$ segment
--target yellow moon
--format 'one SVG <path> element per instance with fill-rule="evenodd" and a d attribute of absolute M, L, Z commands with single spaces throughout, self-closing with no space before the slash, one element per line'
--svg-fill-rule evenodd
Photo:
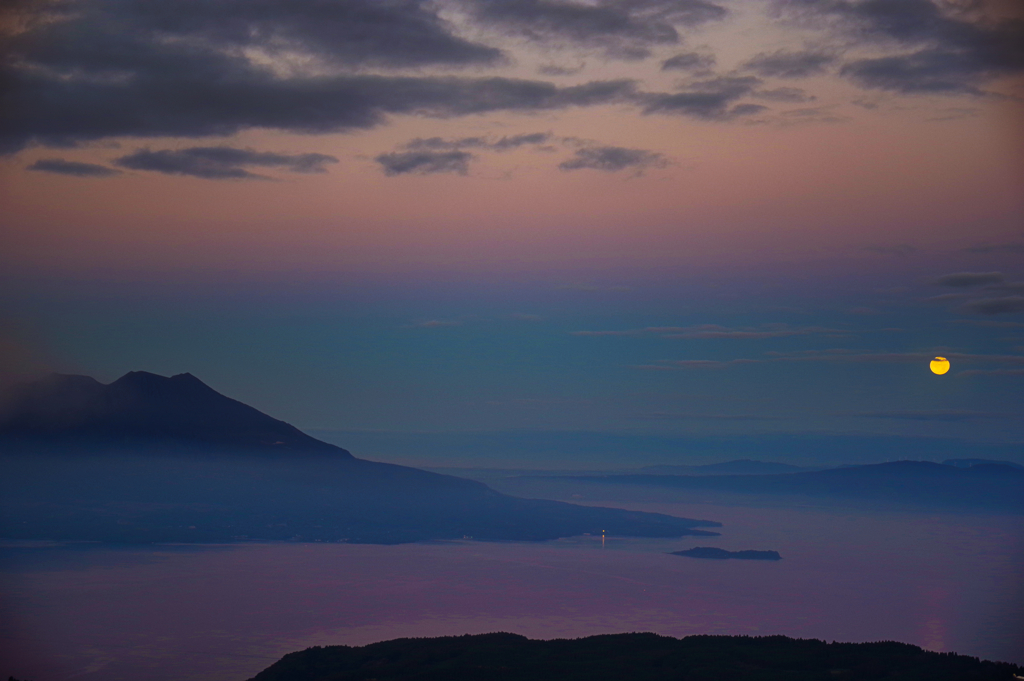
<path fill-rule="evenodd" d="M 949 371 L 950 365 L 949 361 L 943 357 L 935 357 L 930 363 L 930 369 L 934 374 L 941 375 L 946 373 Z"/>

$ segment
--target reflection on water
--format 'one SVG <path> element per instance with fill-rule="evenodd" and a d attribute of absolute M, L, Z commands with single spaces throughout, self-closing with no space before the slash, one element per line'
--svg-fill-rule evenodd
<path fill-rule="evenodd" d="M 604 550 L 599 535 L 541 544 L 464 542 L 386 546 L 327 544 L 283 544 L 115 549 L 91 546 L 7 545 L 0 553 L 0 678 L 138 680 L 244 680 L 290 651 L 313 645 L 360 644 L 396 637 L 507 631 L 545 638 L 646 630 L 676 636 L 698 633 L 775 634 L 852 641 L 892 639 L 994 659 L 1024 662 L 1024 591 L 1019 568 L 1023 554 L 1021 517 L 976 516 L 670 504 L 629 504 L 634 508 L 723 521 L 722 537 L 670 540 L 607 539 Z M 666 554 L 699 545 L 780 551 L 783 561 L 703 561 Z"/>

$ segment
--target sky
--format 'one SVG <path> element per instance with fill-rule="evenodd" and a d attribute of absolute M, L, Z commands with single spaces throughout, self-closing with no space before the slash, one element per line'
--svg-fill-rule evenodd
<path fill-rule="evenodd" d="M 476 450 L 520 441 L 532 465 L 559 462 L 553 442 L 572 440 L 579 451 L 657 449 L 640 463 L 666 462 L 688 442 L 743 442 L 733 453 L 785 460 L 796 440 L 858 460 L 982 453 L 1024 462 L 1024 10 L 1012 0 L 439 0 L 19 0 L 3 4 L 0 135 L 0 374 L 6 382 L 49 371 L 89 374 L 108 382 L 131 370 L 194 374 L 216 389 L 293 424 L 402 459 L 399 433 L 434 437 L 433 465 L 465 434 L 490 434 Z M 933 356 L 949 357 L 952 369 L 940 378 L 927 370 Z"/>

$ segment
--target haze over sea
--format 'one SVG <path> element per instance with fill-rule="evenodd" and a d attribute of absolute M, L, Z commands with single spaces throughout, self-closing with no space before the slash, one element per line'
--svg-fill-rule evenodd
<path fill-rule="evenodd" d="M 938 651 L 951 651 L 1004 661 L 1024 662 L 1024 591 L 1018 570 L 1024 555 L 1020 517 L 813 507 L 788 503 L 759 506 L 751 504 L 625 504 L 630 508 L 720 520 L 722 537 L 655 540 L 620 538 L 579 537 L 544 543 L 439 542 L 392 546 L 296 543 L 111 548 L 92 545 L 5 545 L 0 551 L 4 584 L 2 657 L 35 670 L 40 679 L 211 681 L 248 678 L 286 653 L 313 645 L 358 645 L 398 637 L 510 631 L 536 638 L 576 637 L 600 633 L 647 631 L 676 636 L 704 633 L 790 636 L 848 641 L 900 640 Z M 692 560 L 666 553 L 697 545 L 712 545 L 730 549 L 771 548 L 783 554 L 780 562 Z"/>

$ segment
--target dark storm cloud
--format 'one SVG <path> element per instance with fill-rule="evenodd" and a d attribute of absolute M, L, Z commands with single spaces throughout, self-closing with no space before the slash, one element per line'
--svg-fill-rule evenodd
<path fill-rule="evenodd" d="M 681 53 L 662 61 L 661 70 L 698 70 L 707 69 L 713 67 L 716 61 L 714 55 L 694 52 Z"/>
<path fill-rule="evenodd" d="M 626 81 L 595 82 L 563 89 L 546 82 L 500 78 L 400 77 L 366 75 L 296 78 L 280 78 L 225 62 L 230 60 L 219 58 L 183 61 L 178 68 L 137 74 L 127 83 L 90 82 L 50 78 L 43 74 L 26 71 L 17 73 L 7 99 L 15 104 L 0 110 L 0 151 L 15 152 L 33 141 L 49 144 L 65 144 L 118 136 L 222 136 L 257 127 L 304 133 L 324 133 L 369 128 L 382 124 L 389 113 L 444 117 L 499 111 L 545 110 L 631 100 L 633 85 Z"/>
<path fill-rule="evenodd" d="M 1000 272 L 960 272 L 939 277 L 934 281 L 937 285 L 961 288 L 966 288 L 994 284 L 1002 284 L 1005 280 L 1005 276 Z"/>
<path fill-rule="evenodd" d="M 609 146 L 600 147 L 587 147 L 576 150 L 573 157 L 559 164 L 559 169 L 566 171 L 572 171 L 584 169 L 593 169 L 608 172 L 615 172 L 628 169 L 634 170 L 639 173 L 648 168 L 657 167 L 664 167 L 668 161 L 660 154 L 646 150 Z"/>
<path fill-rule="evenodd" d="M 468 174 L 468 162 L 474 158 L 471 153 L 460 151 L 410 151 L 384 154 L 377 156 L 375 160 L 380 163 L 386 175 L 391 176 L 406 174 L 417 174 L 456 173 L 462 175 Z"/>
<path fill-rule="evenodd" d="M 682 93 L 653 93 L 643 96 L 646 103 L 644 113 L 659 113 L 685 115 L 698 118 L 716 120 L 726 120 L 763 111 L 765 107 L 754 104 L 732 104 L 738 100 L 752 93 L 762 81 L 755 77 L 723 76 L 690 84 Z"/>
<path fill-rule="evenodd" d="M 723 19 L 728 13 L 725 8 L 704 0 L 600 0 L 590 3 L 549 0 L 482 0 L 465 3 L 477 21 L 507 32 L 525 36 L 532 40 L 553 44 L 565 43 L 600 49 L 610 56 L 626 59 L 641 59 L 649 56 L 651 46 L 680 43 L 680 37 L 675 25 L 691 26 Z"/>
<path fill-rule="evenodd" d="M 498 49 L 456 37 L 431 3 L 420 0 L 214 0 L 182 2 L 178 0 L 61 0 L 33 4 L 50 19 L 59 15 L 60 21 L 37 24 L 31 32 L 14 40 L 14 51 L 54 68 L 80 68 L 92 72 L 126 68 L 125 56 L 158 57 L 162 51 L 187 52 L 262 50 L 269 54 L 295 53 L 313 56 L 330 63 L 392 67 L 494 63 L 503 57 Z"/>
<path fill-rule="evenodd" d="M 159 172 L 167 174 L 187 175 L 207 179 L 265 179 L 246 170 L 245 166 L 279 168 L 298 173 L 326 173 L 325 163 L 338 163 L 337 157 L 315 153 L 290 155 L 220 146 L 222 147 L 199 147 L 177 150 L 157 150 L 142 149 L 116 160 L 117 164 L 126 168 Z"/>
<path fill-rule="evenodd" d="M 1005 297 L 980 299 L 967 302 L 960 307 L 961 311 L 990 315 L 1008 314 L 1024 312 L 1024 296 L 1007 296 Z"/>
<path fill-rule="evenodd" d="M 980 86 L 992 78 L 1024 71 L 1024 20 L 999 18 L 986 10 L 991 3 L 979 2 L 958 4 L 924 0 L 780 0 L 776 3 L 785 11 L 824 20 L 830 25 L 840 25 L 844 33 L 864 42 L 882 45 L 894 45 L 905 50 L 902 54 L 855 60 L 844 65 L 840 73 L 864 87 L 907 93 L 981 93 Z"/>
<path fill-rule="evenodd" d="M 51 14 L 71 7 L 75 12 L 43 21 L 36 16 L 31 29 L 6 38 L 0 70 L 4 100 L 0 112 L 0 152 L 14 152 L 32 143 L 69 146 L 86 141 L 119 136 L 225 136 L 253 127 L 312 134 L 374 127 L 395 114 L 445 117 L 487 112 L 544 110 L 635 100 L 634 83 L 625 80 L 594 82 L 561 89 L 548 82 L 500 78 L 405 76 L 344 72 L 337 68 L 446 65 L 489 62 L 498 52 L 448 36 L 444 23 L 413 0 L 298 0 L 294 2 L 263 0 L 220 0 L 187 4 L 169 1 L 83 0 L 72 5 L 59 2 L 38 4 Z M 280 59 L 277 72 L 249 54 L 300 55 L 298 60 Z M 311 62 L 338 67 L 313 69 L 281 66 Z"/>
<path fill-rule="evenodd" d="M 743 67 L 765 77 L 794 78 L 802 78 L 821 73 L 836 60 L 835 56 L 824 52 L 816 51 L 802 51 L 794 52 L 781 50 L 770 54 L 762 53 L 757 55 L 746 62 Z"/>
<path fill-rule="evenodd" d="M 88 163 L 69 161 L 61 159 L 40 159 L 25 168 L 29 170 L 46 172 L 81 177 L 108 177 L 120 174 L 120 171 L 105 166 Z"/>

